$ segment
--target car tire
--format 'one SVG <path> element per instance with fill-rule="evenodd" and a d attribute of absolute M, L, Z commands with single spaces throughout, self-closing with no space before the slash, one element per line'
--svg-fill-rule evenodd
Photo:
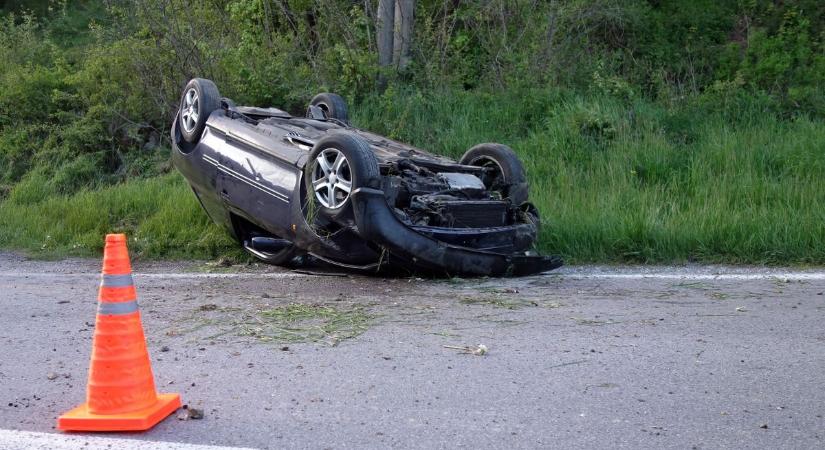
<path fill-rule="evenodd" d="M 309 106 L 315 106 L 321 109 L 327 119 L 335 119 L 348 124 L 348 108 L 345 100 L 340 95 L 333 93 L 318 93 L 310 102 Z"/>
<path fill-rule="evenodd" d="M 181 135 L 188 142 L 193 144 L 198 142 L 204 130 L 209 115 L 215 110 L 220 108 L 221 97 L 216 86 L 211 80 L 199 78 L 195 78 L 189 81 L 183 91 L 177 116 L 178 124 Z"/>
<path fill-rule="evenodd" d="M 501 194 L 502 198 L 506 198 L 516 205 L 520 205 L 528 201 L 528 185 L 525 170 L 520 160 L 516 154 L 510 147 L 495 143 L 483 143 L 475 146 L 468 150 L 462 157 L 459 162 L 461 164 L 488 168 L 493 170 L 488 171 L 482 180 L 488 189 Z"/>
<path fill-rule="evenodd" d="M 329 134 L 315 143 L 304 168 L 304 180 L 308 199 L 314 210 L 330 218 L 338 218 L 350 210 L 350 197 L 352 192 L 361 187 L 380 188 L 380 173 L 377 159 L 368 142 L 358 135 L 342 132 Z"/>

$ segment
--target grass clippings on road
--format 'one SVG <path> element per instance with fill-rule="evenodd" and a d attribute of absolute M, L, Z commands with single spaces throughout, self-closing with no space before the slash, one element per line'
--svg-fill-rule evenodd
<path fill-rule="evenodd" d="M 466 305 L 483 305 L 506 309 L 515 310 L 524 308 L 535 307 L 557 308 L 562 304 L 555 302 L 550 302 L 530 297 L 520 293 L 519 290 L 510 288 L 491 288 L 483 287 L 468 295 L 460 296 L 459 303 Z"/>
<path fill-rule="evenodd" d="M 484 305 L 513 310 L 525 307 L 535 307 L 539 304 L 532 300 L 511 298 L 505 298 L 494 296 L 472 295 L 474 296 L 465 296 L 460 299 L 460 303 L 467 305 Z"/>
<path fill-rule="evenodd" d="M 283 306 L 260 311 L 256 314 L 245 317 L 246 321 L 238 323 L 243 335 L 252 336 L 263 342 L 322 342 L 332 346 L 337 345 L 340 341 L 357 337 L 367 330 L 373 317 L 365 311 L 362 306 L 355 306 L 347 308 L 317 305 L 291 304 Z"/>
<path fill-rule="evenodd" d="M 291 303 L 283 306 L 249 309 L 231 308 L 199 309 L 191 316 L 183 321 L 196 324 L 186 329 L 176 330 L 166 333 L 171 335 L 192 333 L 204 329 L 217 329 L 216 333 L 208 333 L 201 339 L 212 340 L 226 336 L 249 337 L 261 342 L 277 344 L 292 343 L 318 343 L 334 346 L 343 341 L 357 337 L 367 331 L 375 317 L 364 305 L 336 306 L 313 304 Z"/>

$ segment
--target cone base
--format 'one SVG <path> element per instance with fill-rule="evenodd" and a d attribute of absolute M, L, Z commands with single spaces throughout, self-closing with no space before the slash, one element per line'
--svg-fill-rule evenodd
<path fill-rule="evenodd" d="M 147 430 L 158 423 L 181 406 L 180 394 L 158 394 L 158 400 L 156 404 L 143 410 L 120 414 L 90 414 L 85 403 L 69 411 L 58 418 L 57 429 L 67 431 L 140 431 Z"/>

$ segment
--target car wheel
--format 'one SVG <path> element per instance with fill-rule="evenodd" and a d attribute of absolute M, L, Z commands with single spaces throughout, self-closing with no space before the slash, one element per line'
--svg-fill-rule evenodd
<path fill-rule="evenodd" d="M 221 97 L 216 86 L 211 80 L 199 78 L 193 78 L 184 88 L 180 103 L 178 114 L 178 119 L 179 129 L 184 139 L 190 143 L 197 143 L 202 134 L 209 116 L 213 111 L 220 108 Z"/>
<path fill-rule="evenodd" d="M 332 93 L 320 93 L 312 98 L 309 107 L 314 106 L 320 108 L 323 112 L 326 119 L 335 119 L 348 124 L 348 108 L 345 100 L 340 95 Z M 308 109 L 308 117 L 311 117 Z"/>
<path fill-rule="evenodd" d="M 505 145 L 494 143 L 483 143 L 473 147 L 464 154 L 460 160 L 460 164 L 482 167 L 488 169 L 482 179 L 488 190 L 501 193 L 502 198 L 506 198 L 516 205 L 520 205 L 528 200 L 528 186 L 524 168 L 520 160 L 513 150 Z"/>
<path fill-rule="evenodd" d="M 348 133 L 333 133 L 316 142 L 304 168 L 304 180 L 309 199 L 315 206 L 314 210 L 334 219 L 349 210 L 350 197 L 352 192 L 361 187 L 372 187 L 377 188 L 380 184 L 380 173 L 377 159 L 368 142 L 359 136 Z"/>

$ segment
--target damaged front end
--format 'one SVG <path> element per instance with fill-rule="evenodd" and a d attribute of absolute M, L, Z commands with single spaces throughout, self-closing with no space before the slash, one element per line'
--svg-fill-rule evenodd
<path fill-rule="evenodd" d="M 509 186 L 488 186 L 482 181 L 487 177 L 487 168 L 419 159 L 403 158 L 383 165 L 381 189 L 361 188 L 352 193 L 352 204 L 359 235 L 364 239 L 386 248 L 393 257 L 421 269 L 453 275 L 496 276 L 513 276 L 533 274 L 555 269 L 563 264 L 560 258 L 540 256 L 531 251 L 536 241 L 539 219 L 535 208 L 529 202 L 517 206 L 507 195 Z"/>

